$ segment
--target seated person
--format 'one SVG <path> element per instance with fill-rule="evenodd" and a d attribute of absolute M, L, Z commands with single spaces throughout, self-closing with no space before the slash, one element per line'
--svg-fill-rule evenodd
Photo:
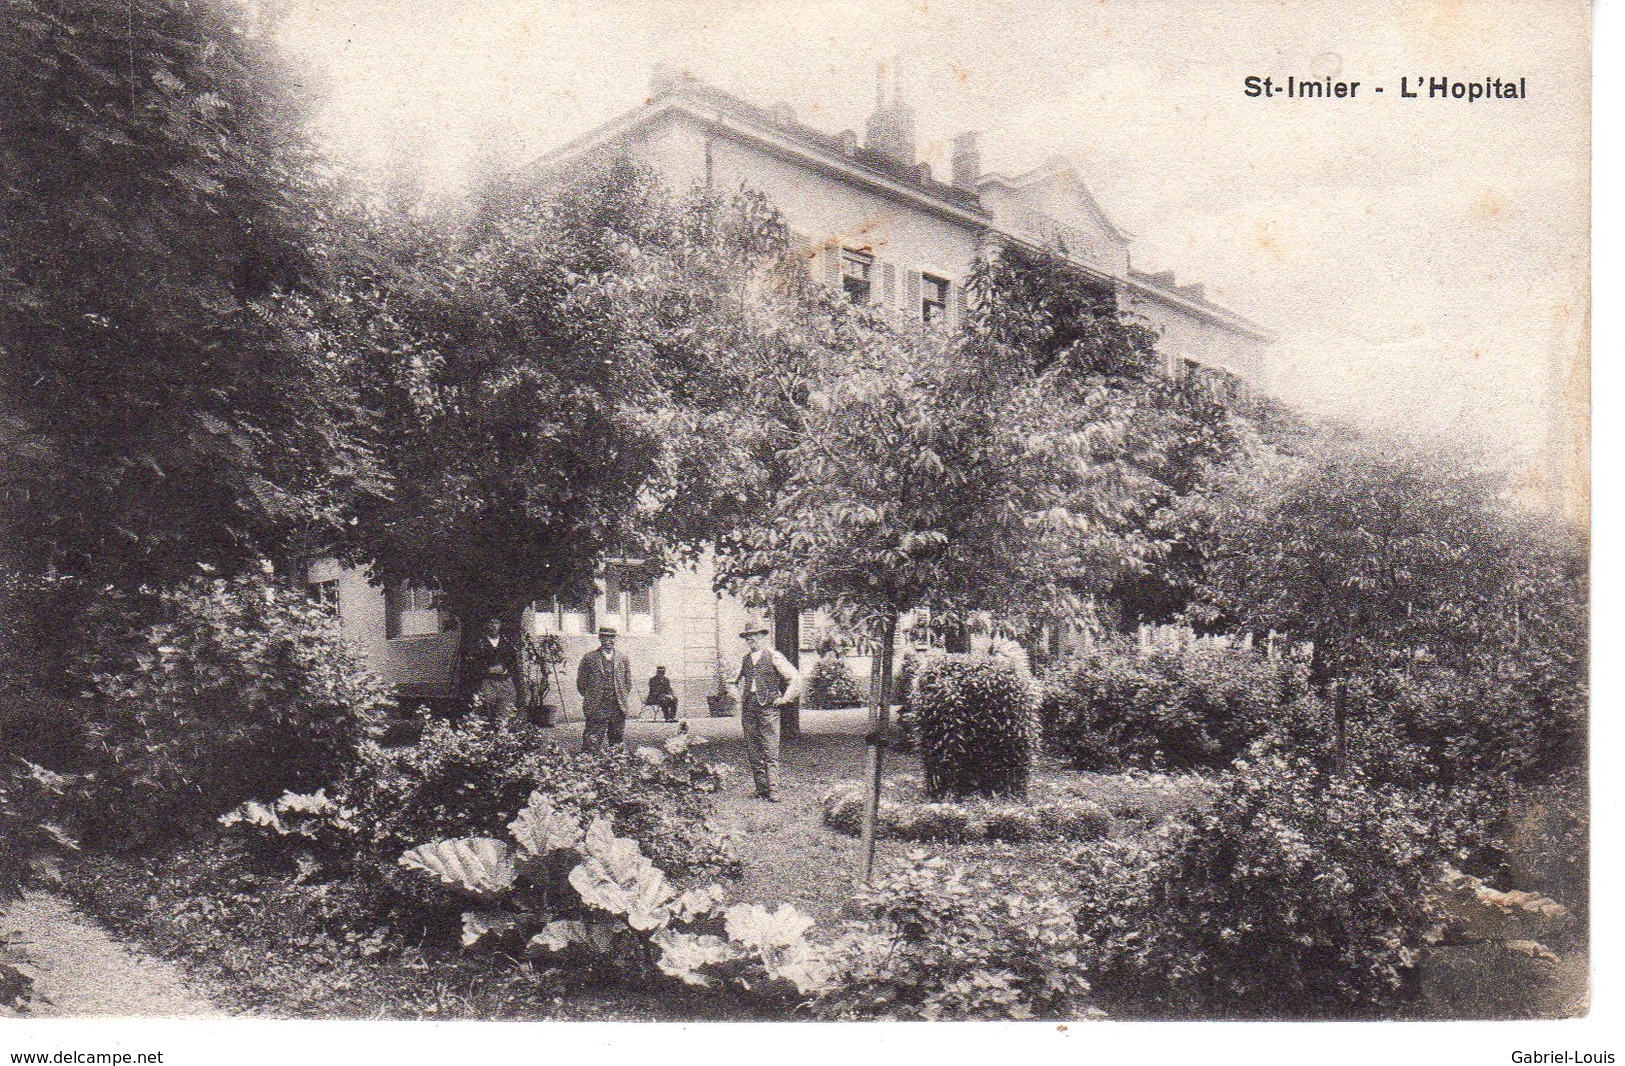
<path fill-rule="evenodd" d="M 650 679 L 648 687 L 648 695 L 645 701 L 645 706 L 656 706 L 660 708 L 663 720 L 667 722 L 675 722 L 678 702 L 664 666 L 657 666 L 654 674 Z"/>

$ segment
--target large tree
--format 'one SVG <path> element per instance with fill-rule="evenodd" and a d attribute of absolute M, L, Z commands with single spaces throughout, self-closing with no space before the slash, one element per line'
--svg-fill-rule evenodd
<path fill-rule="evenodd" d="M 79 578 L 90 588 L 164 586 L 206 564 L 227 571 L 279 548 L 292 535 L 339 524 L 347 498 L 374 487 L 346 369 L 334 353 L 284 328 L 280 305 L 313 288 L 321 266 L 310 253 L 327 193 L 304 138 L 291 77 L 256 19 L 226 0 L 17 0 L 0 11 L 0 399 L 0 563 L 17 573 Z"/>
<path fill-rule="evenodd" d="M 743 496 L 730 485 L 728 470 L 750 468 L 723 458 L 734 448 L 727 377 L 715 370 L 726 346 L 739 343 L 751 286 L 776 266 L 784 229 L 760 200 L 700 195 L 677 202 L 643 168 L 613 157 L 538 191 L 488 194 L 449 231 L 434 218 L 398 222 L 396 252 L 374 273 L 355 278 L 328 312 L 336 342 L 359 352 L 369 367 L 369 401 L 379 416 L 378 452 L 394 489 L 362 507 L 348 545 L 378 579 L 432 588 L 469 639 L 494 617 L 515 635 L 529 603 L 586 596 L 607 558 L 643 559 L 652 573 L 701 543 L 713 527 L 712 512 Z M 508 642 L 516 678 L 518 643 Z"/>
<path fill-rule="evenodd" d="M 1157 396 L 1146 389 L 1155 365 L 1152 334 L 1094 296 L 1056 306 L 1006 282 L 1031 276 L 997 260 L 979 269 L 977 310 L 963 331 L 901 329 L 829 295 L 816 329 L 800 346 L 799 377 L 764 363 L 753 372 L 783 403 L 772 416 L 781 445 L 768 480 L 773 489 L 763 515 L 722 543 L 722 578 L 754 599 L 790 597 L 831 606 L 874 636 L 879 653 L 867 827 L 878 795 L 898 616 L 917 607 L 959 618 L 984 609 L 1015 617 L 1054 619 L 1076 613 L 1082 594 L 1103 589 L 1152 548 L 1140 531 L 1148 507 L 1165 490 L 1143 428 L 1157 413 Z M 1088 315 L 1087 323 L 1054 321 L 1074 311 Z M 872 858 L 872 835 L 866 834 L 865 877 Z"/>

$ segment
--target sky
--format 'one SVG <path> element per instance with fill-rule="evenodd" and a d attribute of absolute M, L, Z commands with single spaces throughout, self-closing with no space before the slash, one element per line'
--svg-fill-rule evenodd
<path fill-rule="evenodd" d="M 961 130 L 981 131 L 984 170 L 1023 171 L 1059 154 L 1071 160 L 1115 224 L 1133 234 L 1132 265 L 1206 285 L 1208 296 L 1276 332 L 1266 388 L 1313 414 L 1387 431 L 1466 441 L 1535 478 L 1551 474 L 1554 442 L 1574 442 L 1587 425 L 1585 377 L 1588 310 L 1589 8 L 1580 0 L 1295 0 L 1288 2 L 1165 0 L 595 0 L 289 0 L 279 35 L 318 78 L 320 134 L 336 158 L 364 171 L 405 152 L 422 159 L 439 183 L 453 188 L 476 129 L 501 129 L 519 152 L 538 154 L 643 102 L 654 65 L 673 65 L 761 106 L 783 100 L 814 127 L 861 130 L 873 103 L 875 64 L 898 61 L 921 124 L 922 155 L 945 174 L 948 139 Z M 1468 102 L 1400 99 L 1398 78 L 1525 79 L 1528 99 Z M 1353 100 L 1248 99 L 1248 75 L 1360 81 Z"/>

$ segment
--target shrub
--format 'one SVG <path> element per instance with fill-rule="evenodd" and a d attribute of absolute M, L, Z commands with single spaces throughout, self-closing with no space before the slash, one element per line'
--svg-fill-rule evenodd
<path fill-rule="evenodd" d="M 1179 1013 L 1234 1017 L 1357 1017 L 1390 1013 L 1412 990 L 1414 969 L 1437 917 L 1429 892 L 1443 861 L 1453 858 L 1457 841 L 1443 827 L 1451 820 L 1434 795 L 1372 783 L 1359 773 L 1328 777 L 1304 761 L 1274 756 L 1238 763 L 1210 802 L 1157 841 L 1099 844 L 1081 856 L 1080 928 L 1098 945 L 1094 961 L 1098 988 L 1116 1008 L 1163 1017 Z"/>
<path fill-rule="evenodd" d="M 1350 757 L 1364 763 L 1374 775 L 1399 784 L 1437 783 L 1446 786 L 1539 783 L 1565 768 L 1582 764 L 1585 745 L 1584 678 L 1562 688 L 1536 677 L 1518 661 L 1503 659 L 1486 668 L 1469 672 L 1445 668 L 1369 671 L 1342 681 L 1340 694 Z"/>
<path fill-rule="evenodd" d="M 839 657 L 826 656 L 819 659 L 810 672 L 806 689 L 805 702 L 807 707 L 814 709 L 842 708 L 861 705 L 866 702 L 866 695 L 847 663 Z"/>
<path fill-rule="evenodd" d="M 918 850 L 910 854 L 908 867 L 859 890 L 855 898 L 869 921 L 838 945 L 830 989 L 814 1006 L 827 1018 L 992 1019 L 1070 1018 L 1099 1013 L 1090 1007 L 1081 954 L 1084 945 L 1070 911 L 1056 898 L 1042 892 L 1010 892 L 997 870 L 977 880 Z"/>
<path fill-rule="evenodd" d="M 340 793 L 360 828 L 374 875 L 391 882 L 395 856 L 415 844 L 446 838 L 494 835 L 537 790 L 577 818 L 604 818 L 618 834 L 635 839 L 661 867 L 680 877 L 705 872 L 737 874 L 739 865 L 731 840 L 708 824 L 709 798 L 720 786 L 722 770 L 697 758 L 687 734 L 675 735 L 656 759 L 651 749 L 572 753 L 544 743 L 535 728 L 515 714 L 496 719 L 471 716 L 457 723 L 430 721 L 418 746 L 404 749 L 368 748 L 364 765 Z"/>
<path fill-rule="evenodd" d="M 1195 645 L 1181 650 L 1142 655 L 1130 645 L 1110 644 L 1050 670 L 1043 682 L 1043 715 L 1046 743 L 1080 770 L 1113 770 L 1129 765 L 1145 768 L 1222 769 L 1269 732 L 1288 734 L 1293 744 L 1308 743 L 1323 748 L 1333 742 L 1326 720 L 1316 728 L 1305 728 L 1319 711 L 1309 693 L 1307 672 L 1296 662 L 1273 662 L 1241 651 Z"/>
<path fill-rule="evenodd" d="M 928 793 L 933 799 L 981 795 L 1024 796 L 1040 741 L 1038 696 L 1031 677 L 1009 658 L 976 658 L 955 655 L 935 657 L 921 667 L 911 697 Z"/>
<path fill-rule="evenodd" d="M 390 701 L 386 690 L 341 639 L 336 620 L 323 608 L 260 577 L 231 580 L 195 581 L 162 597 L 160 619 L 137 634 L 132 667 L 93 679 L 102 707 L 92 730 L 100 755 L 89 836 L 103 842 L 135 843 L 152 835 L 204 823 L 248 797 L 314 789 L 346 774 L 370 730 L 380 724 Z"/>

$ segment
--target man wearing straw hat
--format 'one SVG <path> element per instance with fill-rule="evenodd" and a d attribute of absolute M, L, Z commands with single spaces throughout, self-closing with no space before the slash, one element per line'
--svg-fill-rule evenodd
<path fill-rule="evenodd" d="M 762 619 L 751 619 L 740 634 L 749 646 L 735 681 L 740 693 L 741 724 L 757 795 L 771 802 L 778 802 L 780 729 L 780 709 L 798 699 L 802 679 L 795 666 L 777 650 L 767 646 L 768 626 Z"/>
<path fill-rule="evenodd" d="M 599 630 L 600 647 L 584 656 L 578 668 L 577 689 L 581 696 L 584 721 L 583 751 L 598 751 L 608 744 L 622 743 L 632 687 L 630 663 L 626 656 L 616 650 L 617 628 L 604 624 Z"/>

